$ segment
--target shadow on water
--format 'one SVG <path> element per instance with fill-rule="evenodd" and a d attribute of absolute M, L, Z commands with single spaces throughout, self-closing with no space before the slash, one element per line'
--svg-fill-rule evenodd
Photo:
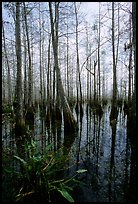
<path fill-rule="evenodd" d="M 114 118 L 109 117 L 111 110 L 108 105 L 103 108 L 103 113 L 101 117 L 95 114 L 89 105 L 83 104 L 82 109 L 83 114 L 77 113 L 74 111 L 78 125 L 80 131 L 72 133 L 64 132 L 64 126 L 63 119 L 58 121 L 50 122 L 52 121 L 46 121 L 44 117 L 40 117 L 40 113 L 39 108 L 36 113 L 33 128 L 28 126 L 28 135 L 25 137 L 17 139 L 12 131 L 14 125 L 7 120 L 2 126 L 2 143 L 4 151 L 10 155 L 9 160 L 9 165 L 18 168 L 16 162 L 12 163 L 12 157 L 15 155 L 23 155 L 23 140 L 33 138 L 36 140 L 38 148 L 43 152 L 44 147 L 52 143 L 51 150 L 55 151 L 61 147 L 63 147 L 63 155 L 68 155 L 68 170 L 65 174 L 71 175 L 79 169 L 87 169 L 87 172 L 77 177 L 79 180 L 84 182 L 85 184 L 75 188 L 74 193 L 74 197 L 76 202 L 127 202 L 135 201 L 136 195 L 136 142 L 133 134 L 137 132 L 133 130 L 132 118 L 124 114 L 123 110 L 119 111 Z M 6 200 L 6 191 L 5 191 L 3 200 Z M 3 159 L 3 167 L 5 164 L 5 159 Z M 11 149 L 12 154 L 8 153 Z M 8 185 L 13 187 L 14 184 Z M 10 199 L 10 195 L 7 199 Z M 5 174 L 4 179 L 5 181 Z"/>

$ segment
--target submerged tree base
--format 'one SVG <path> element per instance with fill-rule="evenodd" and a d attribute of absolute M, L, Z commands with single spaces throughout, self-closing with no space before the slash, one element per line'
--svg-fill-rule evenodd
<path fill-rule="evenodd" d="M 35 111 L 33 106 L 32 106 L 28 108 L 27 107 L 26 115 L 25 113 L 25 118 L 26 122 L 34 122 L 34 117 Z"/>
<path fill-rule="evenodd" d="M 25 135 L 26 131 L 25 122 L 24 118 L 21 118 L 17 120 L 15 126 L 15 136 L 18 137 Z"/>
<path fill-rule="evenodd" d="M 70 113 L 66 112 L 63 111 L 64 119 L 64 132 L 71 132 L 78 131 L 78 126 L 76 120 L 75 120 L 73 116 L 72 118 L 72 115 Z"/>
<path fill-rule="evenodd" d="M 93 111 L 93 113 L 101 117 L 102 117 L 103 112 L 102 107 L 100 101 L 96 100 L 92 101 L 91 100 L 89 104 L 90 106 Z"/>
<path fill-rule="evenodd" d="M 80 113 L 81 118 L 83 115 L 83 108 L 81 103 L 77 103 L 75 107 L 76 114 L 79 114 Z"/>

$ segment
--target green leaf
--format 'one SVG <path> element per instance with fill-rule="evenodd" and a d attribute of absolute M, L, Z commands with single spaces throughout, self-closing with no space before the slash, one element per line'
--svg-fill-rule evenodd
<path fill-rule="evenodd" d="M 63 184 L 65 189 L 67 189 L 71 191 L 73 191 L 73 188 L 68 186 L 64 184 Z"/>
<path fill-rule="evenodd" d="M 77 179 L 72 179 L 76 184 L 79 183 L 77 184 L 86 186 L 86 183 L 82 182 L 84 181 L 75 180 Z"/>
<path fill-rule="evenodd" d="M 52 143 L 46 146 L 45 149 L 46 152 L 49 151 L 53 144 L 53 141 Z"/>
<path fill-rule="evenodd" d="M 35 149 L 36 145 L 36 141 L 32 140 L 31 141 L 32 148 L 33 146 Z"/>
<path fill-rule="evenodd" d="M 79 170 L 75 172 L 79 173 L 83 173 L 88 171 L 84 169 L 79 169 Z"/>
<path fill-rule="evenodd" d="M 6 168 L 3 170 L 7 173 L 14 173 L 14 170 L 10 168 Z"/>
<path fill-rule="evenodd" d="M 62 190 L 58 189 L 57 189 L 61 194 L 62 196 L 66 198 L 69 202 L 75 202 L 71 195 L 67 192 L 65 188 L 64 189 L 62 185 Z"/>
<path fill-rule="evenodd" d="M 25 165 L 28 163 L 23 159 L 17 156 L 14 156 L 15 158 L 19 160 L 19 161 Z"/>

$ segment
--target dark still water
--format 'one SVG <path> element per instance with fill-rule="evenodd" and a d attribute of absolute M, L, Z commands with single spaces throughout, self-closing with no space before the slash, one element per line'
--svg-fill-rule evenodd
<path fill-rule="evenodd" d="M 85 103 L 83 106 L 83 116 L 77 115 L 74 109 L 74 114 L 78 122 L 79 128 L 77 135 L 70 135 L 68 134 L 64 135 L 64 124 L 62 123 L 57 124 L 56 129 L 54 124 L 47 127 L 44 120 L 40 115 L 39 106 L 37 112 L 35 115 L 35 120 L 32 133 L 31 131 L 32 136 L 37 142 L 37 146 L 43 151 L 45 146 L 51 143 L 53 144 L 52 149 L 55 150 L 64 145 L 66 147 L 65 152 L 69 157 L 68 166 L 68 170 L 65 174 L 73 175 L 77 170 L 82 168 L 88 170 L 79 177 L 85 184 L 77 188 L 74 193 L 74 198 L 76 202 L 118 202 L 135 201 L 135 195 L 133 195 L 135 186 L 132 181 L 136 179 L 132 170 L 135 166 L 133 156 L 132 145 L 127 132 L 127 114 L 125 117 L 123 111 L 119 110 L 117 121 L 110 121 L 110 107 L 109 105 L 104 108 L 102 117 L 101 118 L 93 113 L 91 109 Z M 12 134 L 13 126 L 8 117 L 2 125 L 2 144 L 4 149 L 10 157 L 12 155 L 17 155 L 17 142 L 13 133 Z M 3 199 L 6 200 L 6 190 L 3 190 Z M 17 163 L 14 164 L 10 161 L 15 167 Z"/>

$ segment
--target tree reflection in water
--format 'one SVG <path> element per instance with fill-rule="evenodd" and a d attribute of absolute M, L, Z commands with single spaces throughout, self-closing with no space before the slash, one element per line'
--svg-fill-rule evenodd
<path fill-rule="evenodd" d="M 83 114 L 76 114 L 76 118 L 78 122 L 79 129 L 78 133 L 72 134 L 64 133 L 63 125 L 62 121 L 51 124 L 51 122 L 46 124 L 45 119 L 43 118 L 37 113 L 35 117 L 34 128 L 32 135 L 35 139 L 39 148 L 42 147 L 42 153 L 44 147 L 52 142 L 53 142 L 52 150 L 54 151 L 63 146 L 63 153 L 69 156 L 68 166 L 69 168 L 67 174 L 73 174 L 77 170 L 81 168 L 87 169 L 88 172 L 78 177 L 81 181 L 84 181 L 85 185 L 75 189 L 74 196 L 77 202 L 124 202 L 128 201 L 130 202 L 135 200 L 136 178 L 136 143 L 132 134 L 132 124 L 124 114 L 123 111 L 119 111 L 118 115 L 114 121 L 110 121 L 110 111 L 109 106 L 104 106 L 104 112 L 101 118 L 93 113 L 93 112 L 89 105 L 83 104 Z M 14 138 L 14 148 L 16 151 L 16 146 L 19 146 L 23 143 L 13 137 L 11 133 L 12 123 L 10 127 L 8 121 L 6 126 L 5 122 L 2 126 L 2 135 L 3 147 L 7 149 L 11 147 L 12 142 Z M 18 152 L 14 151 L 14 155 Z M 22 149 L 20 146 L 20 152 Z"/>

